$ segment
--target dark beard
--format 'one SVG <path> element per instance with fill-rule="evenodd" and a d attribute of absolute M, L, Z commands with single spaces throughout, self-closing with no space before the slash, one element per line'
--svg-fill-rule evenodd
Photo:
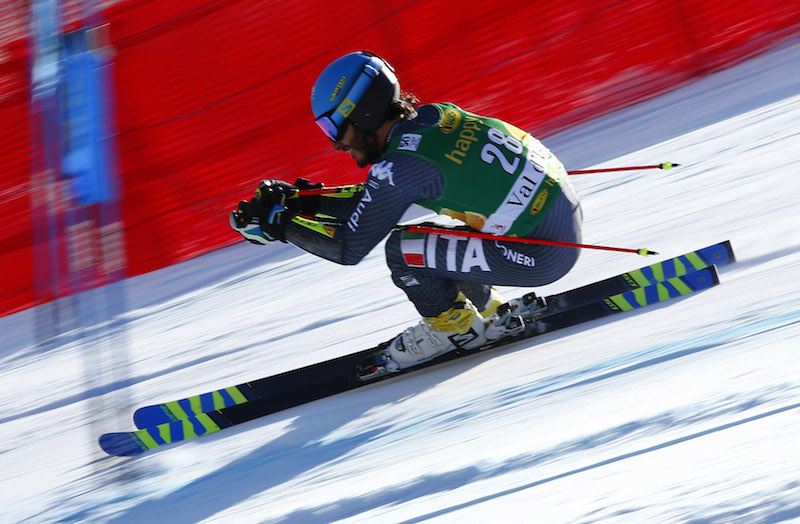
<path fill-rule="evenodd" d="M 356 135 L 358 143 L 355 149 L 364 154 L 364 159 L 357 159 L 356 162 L 357 167 L 362 168 L 366 167 L 379 161 L 383 152 L 383 147 L 377 143 L 376 132 L 364 133 L 354 126 L 353 126 L 357 133 Z"/>
<path fill-rule="evenodd" d="M 356 159 L 356 164 L 358 168 L 363 168 L 375 163 L 381 158 L 381 151 L 376 147 L 371 149 L 365 140 L 362 139 L 361 142 L 356 149 L 360 152 L 364 154 L 363 158 Z"/>
<path fill-rule="evenodd" d="M 363 168 L 374 163 L 375 162 L 370 160 L 372 159 L 367 158 L 366 159 L 362 159 L 356 160 L 356 164 L 358 168 Z"/>

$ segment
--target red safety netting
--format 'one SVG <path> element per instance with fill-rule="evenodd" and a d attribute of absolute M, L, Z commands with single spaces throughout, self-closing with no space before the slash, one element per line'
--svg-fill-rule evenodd
<path fill-rule="evenodd" d="M 227 226 L 227 214 L 241 198 L 248 198 L 260 177 L 293 180 L 299 175 L 330 184 L 362 181 L 367 171 L 355 169 L 347 156 L 330 153 L 328 141 L 313 123 L 309 101 L 311 85 L 327 63 L 348 51 L 367 48 L 385 57 L 395 66 L 404 88 L 413 91 L 423 102 L 452 101 L 472 111 L 499 116 L 541 136 L 668 90 L 689 80 L 747 58 L 795 34 L 800 26 L 800 10 L 783 0 L 724 3 L 706 0 L 690 3 L 669 0 L 602 3 L 542 1 L 523 9 L 499 10 L 496 2 L 475 2 L 460 10 L 439 2 L 373 3 L 356 11 L 313 0 L 303 2 L 178 0 L 167 2 L 132 0 L 109 5 L 106 12 L 114 46 L 118 137 L 124 189 L 123 212 L 129 272 L 136 275 L 183 260 L 237 240 Z M 0 154 L 4 167 L 0 196 L 3 224 L 0 228 L 0 271 L 2 275 L 1 315 L 30 305 L 33 296 L 29 206 L 31 145 L 28 120 L 28 50 L 23 31 L 26 2 L 6 2 L 0 13 L 0 24 L 14 29 L 0 39 Z"/>

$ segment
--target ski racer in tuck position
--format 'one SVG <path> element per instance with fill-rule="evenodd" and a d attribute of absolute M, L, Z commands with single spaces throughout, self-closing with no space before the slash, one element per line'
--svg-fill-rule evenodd
<path fill-rule="evenodd" d="M 519 313 L 543 307 L 540 301 L 515 301 L 498 316 L 496 309 L 505 302 L 492 285 L 536 287 L 558 280 L 572 268 L 578 258 L 578 249 L 436 234 L 411 233 L 394 227 L 412 203 L 457 219 L 473 230 L 500 235 L 580 243 L 582 215 L 579 200 L 561 162 L 531 134 L 498 119 L 476 115 L 447 102 L 416 106 L 416 97 L 401 92 L 394 70 L 385 60 L 369 52 L 353 52 L 334 61 L 321 72 L 312 89 L 311 103 L 315 121 L 332 142 L 332 150 L 349 153 L 360 168 L 371 166 L 363 191 L 350 199 L 331 195 L 302 196 L 298 189 L 320 187 L 300 178 L 293 184 L 271 180 L 262 181 L 252 201 L 242 201 L 230 217 L 231 227 L 254 244 L 268 244 L 277 239 L 339 264 L 355 265 L 388 234 L 386 256 L 394 283 L 405 292 L 423 319 L 395 338 L 384 351 L 383 366 L 388 373 L 414 366 L 456 349 L 474 349 L 519 329 Z"/>

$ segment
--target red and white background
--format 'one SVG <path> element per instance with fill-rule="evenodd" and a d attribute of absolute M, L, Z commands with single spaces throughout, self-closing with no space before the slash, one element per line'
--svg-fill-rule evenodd
<path fill-rule="evenodd" d="M 313 122 L 309 101 L 312 82 L 327 63 L 346 52 L 365 48 L 381 54 L 395 66 L 404 89 L 414 92 L 423 102 L 451 101 L 473 111 L 498 116 L 545 138 L 556 131 L 666 91 L 774 47 L 800 31 L 800 7 L 784 0 L 744 0 L 737 2 L 664 0 L 603 3 L 570 0 L 555 2 L 547 0 L 510 10 L 488 1 L 462 3 L 456 9 L 444 2 L 364 3 L 353 9 L 322 1 L 184 0 L 128 0 L 104 3 L 114 61 L 115 118 L 123 189 L 122 214 L 129 277 L 157 269 L 238 241 L 227 226 L 227 214 L 240 199 L 249 197 L 260 178 L 294 179 L 301 176 L 330 184 L 360 182 L 367 175 L 345 158 L 328 152 L 329 143 Z M 35 193 L 57 189 L 32 186 L 32 158 L 38 146 L 31 129 L 29 1 L 7 0 L 0 2 L 0 237 L 0 316 L 33 306 L 32 198 Z M 75 23 L 74 13 L 66 9 L 65 30 Z"/>

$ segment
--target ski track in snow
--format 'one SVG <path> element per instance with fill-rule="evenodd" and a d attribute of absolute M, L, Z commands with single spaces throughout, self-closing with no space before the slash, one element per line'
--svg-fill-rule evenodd
<path fill-rule="evenodd" d="M 671 304 L 632 313 L 612 322 L 596 321 L 292 409 L 229 430 L 132 459 L 106 458 L 95 445 L 99 432 L 132 429 L 133 405 L 170 400 L 332 358 L 385 340 L 416 319 L 413 309 L 390 283 L 379 247 L 354 270 L 342 269 L 283 245 L 261 249 L 240 245 L 135 279 L 128 287 L 132 307 L 118 323 L 67 334 L 46 350 L 32 344 L 31 311 L 0 319 L 0 329 L 8 335 L 0 355 L 0 399 L 6 408 L 0 419 L 0 522 L 453 522 L 781 522 L 800 518 L 800 416 L 800 366 L 795 345 L 800 336 L 800 184 L 796 167 L 800 163 L 800 41 L 680 89 L 544 140 L 570 168 L 674 161 L 683 165 L 673 171 L 575 177 L 586 217 L 584 239 L 597 244 L 652 245 L 666 257 L 731 238 L 738 262 L 720 269 L 721 286 Z M 652 262 L 586 250 L 569 277 L 540 290 L 545 295 Z M 130 344 L 130 368 L 92 375 L 82 367 L 101 350 L 107 330 L 125 331 Z M 98 421 L 88 413 L 93 406 L 104 406 L 110 419 Z"/>

